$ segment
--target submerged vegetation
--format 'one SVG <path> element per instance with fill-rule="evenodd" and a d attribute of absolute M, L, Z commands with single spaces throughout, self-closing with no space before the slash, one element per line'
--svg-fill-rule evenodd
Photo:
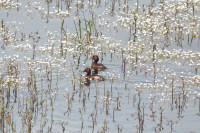
<path fill-rule="evenodd" d="M 0 132 L 102 132 L 130 132 L 130 130 L 140 133 L 145 131 L 152 132 L 198 132 L 200 121 L 200 20 L 200 0 L 193 0 L 177 1 L 171 0 L 165 1 L 161 0 L 157 1 L 153 0 L 142 2 L 130 0 L 56 0 L 36 1 L 2 0 L 0 3 L 0 47 Z M 105 81 L 86 81 L 83 71 L 86 67 L 90 66 L 92 62 L 91 56 L 95 54 L 99 56 L 101 62 L 105 63 L 107 68 L 105 71 L 99 71 L 98 74 L 104 77 Z M 193 121 L 193 124 L 188 124 L 188 122 Z"/>

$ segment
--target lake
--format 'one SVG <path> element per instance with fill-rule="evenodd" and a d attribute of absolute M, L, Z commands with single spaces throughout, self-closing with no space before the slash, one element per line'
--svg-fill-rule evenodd
<path fill-rule="evenodd" d="M 200 129 L 200 15 L 200 0 L 144 0 L 140 1 L 136 0 L 46 0 L 42 1 L 38 0 L 2 0 L 0 3 L 0 47 L 0 128 L 1 132 L 17 132 L 21 133 L 28 132 L 41 133 L 45 132 L 56 133 L 64 132 L 68 133 L 75 132 L 87 133 L 90 132 L 99 133 L 132 132 L 136 133 L 149 132 L 178 132 L 197 133 Z M 98 55 L 100 63 L 104 64 L 108 68 L 102 71 L 91 71 L 97 75 L 102 76 L 104 80 L 86 80 L 85 75 L 84 68 L 91 67 L 93 55 Z"/>

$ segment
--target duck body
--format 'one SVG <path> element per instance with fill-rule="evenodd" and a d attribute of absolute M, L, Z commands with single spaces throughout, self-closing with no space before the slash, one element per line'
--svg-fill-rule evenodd
<path fill-rule="evenodd" d="M 103 77 L 95 74 L 96 75 L 91 75 L 91 69 L 89 67 L 85 69 L 84 72 L 88 73 L 85 75 L 85 79 L 90 80 L 97 80 L 102 81 L 105 79 Z"/>
<path fill-rule="evenodd" d="M 104 65 L 99 63 L 98 64 L 99 58 L 97 55 L 93 55 L 93 58 L 92 56 L 93 63 L 91 64 L 91 68 L 95 70 L 102 71 L 108 68 Z"/>
<path fill-rule="evenodd" d="M 101 71 L 107 69 L 107 67 L 106 67 L 102 64 L 93 62 L 91 65 L 91 68 L 95 70 Z"/>

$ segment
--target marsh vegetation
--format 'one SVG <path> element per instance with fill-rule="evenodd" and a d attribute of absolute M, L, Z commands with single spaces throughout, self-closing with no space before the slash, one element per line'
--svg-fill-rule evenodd
<path fill-rule="evenodd" d="M 200 26 L 200 0 L 186 0 L 182 1 L 170 0 L 150 0 L 144 1 L 130 0 L 21 0 L 0 0 L 0 47 L 0 132 L 87 132 L 135 132 L 139 133 L 146 132 L 198 132 L 200 128 Z M 90 66 L 92 62 L 92 55 L 99 55 L 99 62 L 103 63 L 108 69 L 97 73 L 106 79 L 102 81 L 86 81 L 83 71 L 86 67 Z"/>

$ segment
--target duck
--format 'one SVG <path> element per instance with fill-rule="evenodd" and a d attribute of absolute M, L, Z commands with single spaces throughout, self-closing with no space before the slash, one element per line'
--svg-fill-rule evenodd
<path fill-rule="evenodd" d="M 85 75 L 85 79 L 88 80 L 97 80 L 102 81 L 105 79 L 103 77 L 96 74 L 95 75 L 91 75 L 91 70 L 88 66 L 87 68 L 84 69 L 86 70 L 82 71 L 88 73 Z"/>
<path fill-rule="evenodd" d="M 102 71 L 108 68 L 104 65 L 99 63 L 98 64 L 99 59 L 98 55 L 93 55 L 92 60 L 93 61 L 91 65 L 91 68 L 95 70 L 96 71 Z"/>

